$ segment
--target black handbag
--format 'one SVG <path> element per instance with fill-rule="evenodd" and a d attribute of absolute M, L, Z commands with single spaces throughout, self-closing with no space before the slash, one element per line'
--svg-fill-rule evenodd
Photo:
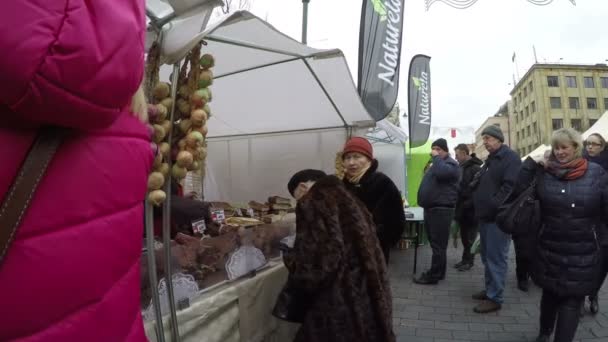
<path fill-rule="evenodd" d="M 303 323 L 308 307 L 309 300 L 303 296 L 301 292 L 296 290 L 291 286 L 289 281 L 288 281 L 278 296 L 277 301 L 272 312 L 272 315 L 279 319 L 289 322 L 296 323 Z"/>
<path fill-rule="evenodd" d="M 527 188 L 513 200 L 505 203 L 499 206 L 496 222 L 499 228 L 506 234 L 523 234 L 538 231 L 541 223 L 541 211 L 540 202 L 537 195 L 537 184 L 542 183 L 543 173 L 537 171 L 535 177 Z"/>

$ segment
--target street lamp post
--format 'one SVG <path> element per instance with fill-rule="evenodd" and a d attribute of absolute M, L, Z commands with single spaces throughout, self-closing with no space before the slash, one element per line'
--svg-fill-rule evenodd
<path fill-rule="evenodd" d="M 310 1 L 311 0 L 302 0 L 303 8 L 302 32 L 302 42 L 303 44 L 307 44 L 307 34 L 308 14 L 308 5 Z"/>

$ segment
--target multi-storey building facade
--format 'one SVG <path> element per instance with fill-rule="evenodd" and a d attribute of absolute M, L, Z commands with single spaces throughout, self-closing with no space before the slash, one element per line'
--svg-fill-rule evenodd
<path fill-rule="evenodd" d="M 581 132 L 586 130 L 595 123 L 608 108 L 608 68 L 607 64 L 585 65 L 545 64 L 534 64 L 516 85 L 510 94 L 512 99 L 512 109 L 509 113 L 511 124 L 510 131 L 514 143 L 511 147 L 521 155 L 525 155 L 541 144 L 549 144 L 552 132 L 557 129 L 564 127 L 571 127 Z"/>

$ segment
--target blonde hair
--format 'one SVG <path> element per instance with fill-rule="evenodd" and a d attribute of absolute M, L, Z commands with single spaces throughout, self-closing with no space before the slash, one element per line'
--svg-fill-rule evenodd
<path fill-rule="evenodd" d="M 581 134 L 575 130 L 571 128 L 563 128 L 554 132 L 552 136 L 552 140 L 551 145 L 553 150 L 559 145 L 567 145 L 569 144 L 573 146 L 575 150 L 574 158 L 578 158 L 582 157 L 583 146 L 583 142 Z"/>
<path fill-rule="evenodd" d="M 147 101 L 145 96 L 143 86 L 143 82 L 133 96 L 131 102 L 131 112 L 143 122 L 148 122 L 147 107 Z"/>

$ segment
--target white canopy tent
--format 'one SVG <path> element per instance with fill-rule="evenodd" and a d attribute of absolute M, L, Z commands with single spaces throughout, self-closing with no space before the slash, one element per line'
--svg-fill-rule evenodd
<path fill-rule="evenodd" d="M 246 11 L 240 11 L 229 15 L 207 29 L 194 39 L 204 39 L 207 45 L 203 47 L 203 53 L 211 53 L 217 61 L 214 69 L 215 79 L 212 88 L 214 96 L 211 105 L 212 116 L 209 123 L 207 168 L 204 189 L 207 200 L 248 201 L 270 195 L 287 195 L 286 184 L 292 173 L 305 168 L 318 168 L 330 172 L 334 171 L 335 155 L 350 134 L 356 134 L 355 130 L 370 127 L 375 124 L 360 101 L 344 56 L 340 50 L 317 50 L 302 44 L 283 34 L 264 21 Z"/>
<path fill-rule="evenodd" d="M 590 135 L 594 133 L 598 133 L 602 135 L 605 139 L 608 138 L 608 111 L 606 111 L 598 120 L 597 122 L 586 131 L 581 135 L 583 135 L 583 139 L 585 139 Z"/>
<path fill-rule="evenodd" d="M 546 151 L 551 149 L 551 146 L 544 144 L 542 144 L 532 151 L 520 159 L 523 161 L 529 157 L 530 157 L 534 159 L 542 157 Z"/>
<path fill-rule="evenodd" d="M 379 164 L 378 170 L 388 176 L 395 184 L 402 194 L 406 194 L 406 166 L 405 143 L 408 138 L 407 134 L 403 128 L 399 127 L 385 119 L 378 122 L 376 127 L 367 133 L 366 137 L 372 144 L 374 152 L 374 157 L 378 160 Z"/>
<path fill-rule="evenodd" d="M 226 16 L 199 33 L 195 27 L 210 16 L 199 15 L 173 21 L 162 30 L 162 60 L 166 63 L 177 63 L 202 38 L 206 43 L 201 52 L 215 56 L 213 100 L 210 104 L 212 115 L 208 123 L 208 156 L 204 188 L 206 200 L 247 201 L 253 199 L 262 199 L 270 194 L 286 195 L 286 184 L 292 173 L 305 168 L 318 168 L 330 172 L 334 172 L 335 156 L 349 135 L 363 135 L 366 129 L 375 125 L 360 100 L 344 56 L 340 50 L 320 50 L 309 47 L 285 35 L 261 19 L 246 11 L 239 11 Z M 172 69 L 167 66 L 161 69 L 161 78 L 168 80 Z M 208 0 L 208 13 L 213 8 L 212 0 Z"/>

